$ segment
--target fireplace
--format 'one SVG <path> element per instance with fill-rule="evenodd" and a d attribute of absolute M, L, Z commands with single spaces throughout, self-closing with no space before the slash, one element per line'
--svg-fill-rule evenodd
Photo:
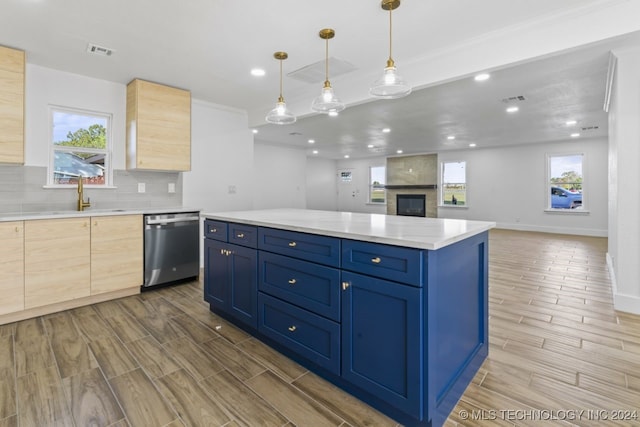
<path fill-rule="evenodd" d="M 397 194 L 396 197 L 397 215 L 406 216 L 426 217 L 425 200 L 425 194 Z"/>

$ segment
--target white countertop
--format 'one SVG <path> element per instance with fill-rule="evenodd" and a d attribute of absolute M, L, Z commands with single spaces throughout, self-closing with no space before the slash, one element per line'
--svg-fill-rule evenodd
<path fill-rule="evenodd" d="M 114 209 L 94 209 L 88 208 L 83 211 L 67 210 L 69 211 L 53 211 L 31 212 L 9 213 L 0 213 L 0 222 L 28 220 L 37 220 L 63 218 L 69 218 L 116 215 L 155 214 L 193 212 L 200 212 L 201 209 L 186 207 L 177 207 L 150 208 L 136 208 Z"/>
<path fill-rule="evenodd" d="M 434 218 L 424 218 L 373 214 L 295 209 L 271 209 L 267 210 L 241 211 L 214 213 L 201 213 L 203 217 L 216 220 L 227 221 L 316 234 L 409 247 L 433 250 L 444 247 L 495 227 L 495 222 Z"/>

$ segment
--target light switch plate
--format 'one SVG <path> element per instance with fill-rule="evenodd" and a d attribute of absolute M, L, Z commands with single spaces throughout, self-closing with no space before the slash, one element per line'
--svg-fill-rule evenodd
<path fill-rule="evenodd" d="M 176 190 L 175 183 L 168 183 L 168 193 L 175 193 Z"/>
<path fill-rule="evenodd" d="M 138 192 L 141 193 L 145 193 L 146 189 L 146 187 L 145 183 L 138 183 Z"/>

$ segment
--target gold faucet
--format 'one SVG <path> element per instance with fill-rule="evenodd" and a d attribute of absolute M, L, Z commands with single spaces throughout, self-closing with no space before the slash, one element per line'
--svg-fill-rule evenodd
<path fill-rule="evenodd" d="M 89 207 L 91 206 L 90 202 L 90 198 L 88 198 L 86 202 L 84 201 L 83 188 L 83 179 L 80 175 L 78 178 L 78 185 L 77 190 L 78 194 L 77 209 L 79 211 L 83 211 L 85 207 Z"/>

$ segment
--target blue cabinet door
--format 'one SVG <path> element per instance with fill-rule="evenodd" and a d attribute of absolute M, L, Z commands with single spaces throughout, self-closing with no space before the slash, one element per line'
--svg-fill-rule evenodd
<path fill-rule="evenodd" d="M 222 312 L 247 325 L 256 328 L 257 320 L 257 250 L 210 239 L 205 239 L 205 279 L 204 288 L 205 300 L 209 302 L 214 312 Z"/>
<path fill-rule="evenodd" d="M 417 419 L 423 419 L 423 350 L 424 346 L 422 301 L 423 289 L 396 283 L 359 274 L 342 271 L 343 292 L 342 299 L 342 377 L 346 380 Z"/>

